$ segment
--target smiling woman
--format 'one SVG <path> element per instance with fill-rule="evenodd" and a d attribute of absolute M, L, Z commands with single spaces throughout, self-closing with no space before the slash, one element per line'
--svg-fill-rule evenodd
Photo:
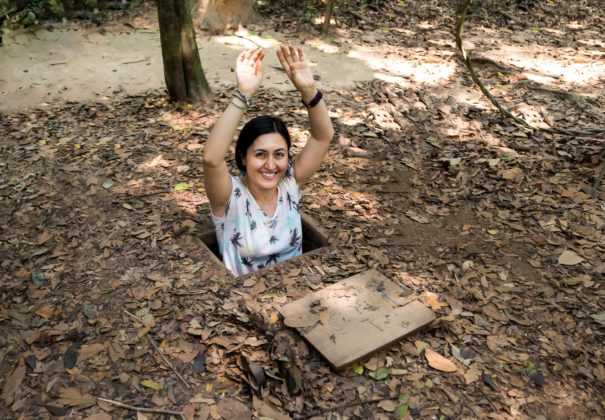
<path fill-rule="evenodd" d="M 278 58 L 285 72 L 302 97 L 302 102 L 308 111 L 311 135 L 303 149 L 294 158 L 290 154 L 291 141 L 287 128 L 280 118 L 266 115 L 249 120 L 240 133 L 236 144 L 235 157 L 240 176 L 230 175 L 225 159 L 239 122 L 254 93 L 261 86 L 264 53 L 262 49 L 244 51 L 237 57 L 236 72 L 238 87 L 232 100 L 213 128 L 207 141 L 204 152 L 204 181 L 212 212 L 220 253 L 226 267 L 237 277 L 302 254 L 302 230 L 299 204 L 302 186 L 318 169 L 328 150 L 334 132 L 322 94 L 317 88 L 309 64 L 300 48 L 281 46 L 277 51 Z"/>

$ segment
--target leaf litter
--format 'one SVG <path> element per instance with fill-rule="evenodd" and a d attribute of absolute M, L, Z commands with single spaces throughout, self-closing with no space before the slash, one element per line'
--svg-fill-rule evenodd
<path fill-rule="evenodd" d="M 266 416 L 284 418 L 334 411 L 347 416 L 426 416 L 516 418 L 571 411 L 581 417 L 604 417 L 605 356 L 603 352 L 604 190 L 589 194 L 602 145 L 594 141 L 528 132 L 505 121 L 481 99 L 457 101 L 451 86 L 469 86 L 465 73 L 454 73 L 445 87 L 421 83 L 399 84 L 381 80 L 327 92 L 339 135 L 320 173 L 307 186 L 303 206 L 330 234 L 331 247 L 319 256 L 306 257 L 238 282 L 215 264 L 199 241 L 200 225 L 210 217 L 201 179 L 201 153 L 205 136 L 231 93 L 217 87 L 216 102 L 202 108 L 170 104 L 159 92 L 91 104 L 55 105 L 0 117 L 1 241 L 0 371 L 3 376 L 1 417 L 65 415 L 75 409 L 78 417 L 126 416 L 124 409 L 96 399 L 118 400 L 129 405 L 181 411 L 189 418 Z M 419 294 L 441 317 L 438 324 L 377 353 L 369 360 L 337 374 L 301 338 L 284 326 L 277 313 L 280 305 L 369 268 L 375 268 Z M 333 41 L 338 46 L 388 44 L 392 58 L 409 56 L 408 48 L 417 48 L 436 62 L 455 59 L 453 44 L 434 45 L 451 35 L 453 8 L 432 1 L 421 4 L 375 4 L 346 2 Z M 603 17 L 590 1 L 574 9 L 560 2 L 547 2 L 530 11 L 509 7 L 506 12 L 520 19 L 513 23 L 486 3 L 491 20 L 472 15 L 467 32 L 479 51 L 492 47 L 481 31 L 498 31 L 500 39 L 533 42 L 547 54 L 583 39 L 598 51 L 592 28 L 602 27 Z M 603 88 L 593 87 L 599 96 L 577 92 L 583 107 L 572 106 L 563 96 L 528 87 L 487 64 L 480 66 L 482 80 L 510 88 L 499 90 L 502 98 L 536 117 L 554 118 L 557 124 L 605 125 L 601 115 L 589 112 L 595 103 L 603 109 Z M 284 116 L 295 133 L 303 133 L 307 123 L 295 97 L 270 90 L 259 93 L 258 102 Z M 303 23 L 281 9 L 261 22 L 313 43 Z M 594 23 L 570 32 L 534 31 L 518 22 L 531 21 L 554 29 L 577 19 Z M 570 59 L 581 63 L 588 50 L 569 51 Z M 250 116 L 264 112 L 252 107 Z"/>

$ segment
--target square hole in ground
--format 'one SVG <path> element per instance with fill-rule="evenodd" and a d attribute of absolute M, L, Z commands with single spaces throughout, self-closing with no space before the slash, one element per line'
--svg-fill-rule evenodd
<path fill-rule="evenodd" d="M 328 241 L 327 236 L 324 231 L 320 228 L 317 222 L 309 216 L 305 214 L 301 214 L 302 233 L 303 245 L 303 255 L 317 250 L 324 247 L 328 246 Z M 214 226 L 210 220 L 209 223 L 205 224 L 202 230 L 201 239 L 203 243 L 212 253 L 216 263 L 223 264 L 220 254 Z M 266 268 L 271 268 L 280 264 L 277 264 Z"/>

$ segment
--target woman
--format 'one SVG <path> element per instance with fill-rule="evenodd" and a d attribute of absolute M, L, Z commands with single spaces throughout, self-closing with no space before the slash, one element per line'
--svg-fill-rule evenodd
<path fill-rule="evenodd" d="M 236 130 L 245 111 L 262 81 L 264 51 L 260 49 L 245 51 L 238 56 L 236 66 L 237 89 L 232 100 L 214 126 L 208 138 L 203 155 L 205 188 L 210 204 L 220 251 L 225 265 L 234 275 L 239 276 L 293 257 L 302 253 L 302 232 L 299 205 L 301 188 L 318 169 L 328 150 L 334 131 L 322 94 L 317 88 L 310 66 L 301 49 L 290 46 L 282 46 L 277 49 L 278 59 L 291 82 L 301 95 L 302 103 L 307 107 L 311 131 L 311 135 L 303 149 L 292 159 L 290 155 L 291 140 L 286 127 L 281 119 L 268 115 L 255 118 L 248 122 L 240 132 L 236 145 L 235 156 L 240 176 L 230 176 L 225 159 Z"/>

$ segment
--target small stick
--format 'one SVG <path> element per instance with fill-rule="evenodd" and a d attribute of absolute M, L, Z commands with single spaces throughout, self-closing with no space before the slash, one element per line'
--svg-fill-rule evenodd
<path fill-rule="evenodd" d="M 101 401 L 134 411 L 141 412 L 170 415 L 174 415 L 178 416 L 184 420 L 186 419 L 184 413 L 176 411 L 167 410 L 163 410 L 134 406 L 130 405 L 117 401 L 98 397 L 97 400 Z"/>
<path fill-rule="evenodd" d="M 149 57 L 147 57 L 142 59 L 131 61 L 127 61 L 121 63 L 123 64 L 129 64 L 138 63 L 142 62 L 149 61 Z"/>
<path fill-rule="evenodd" d="M 209 292 L 206 290 L 198 290 L 200 291 L 181 292 L 176 293 L 172 293 L 177 296 L 188 296 L 195 295 L 206 294 Z"/>
<path fill-rule="evenodd" d="M 176 369 L 172 363 L 168 360 L 162 352 L 157 345 L 154 340 L 147 336 L 148 341 L 149 341 L 156 351 L 161 357 L 164 361 L 178 377 L 188 389 L 192 389 L 191 388 L 190 384 L 186 381 Z"/>
<path fill-rule="evenodd" d="M 263 47 L 252 39 L 241 35 L 235 34 L 232 35 L 234 36 L 243 39 L 252 43 L 258 47 L 259 48 L 263 48 Z"/>
<path fill-rule="evenodd" d="M 124 309 L 123 312 L 130 316 L 137 321 L 142 324 L 144 324 L 143 323 L 142 319 Z"/>

